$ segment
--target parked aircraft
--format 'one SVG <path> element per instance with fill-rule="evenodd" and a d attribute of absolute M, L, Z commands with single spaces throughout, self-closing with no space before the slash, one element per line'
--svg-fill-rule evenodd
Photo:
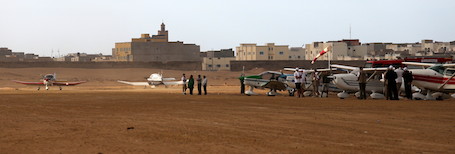
<path fill-rule="evenodd" d="M 253 92 L 254 88 L 258 88 L 262 89 L 266 88 L 272 90 L 269 92 L 267 92 L 267 95 L 272 96 L 277 95 L 276 91 L 288 91 L 289 95 L 293 96 L 296 90 L 295 89 L 296 87 L 294 82 L 295 78 L 294 78 L 293 74 L 285 74 L 280 72 L 272 71 L 266 71 L 257 75 L 253 75 L 244 77 L 244 84 L 249 86 L 250 88 L 244 93 L 247 95 L 253 95 L 257 94 Z M 307 77 L 307 81 L 311 81 L 311 76 L 310 74 L 315 71 L 313 70 L 304 70 L 307 74 L 306 79 Z M 306 91 L 310 91 L 313 89 L 311 85 L 311 82 L 306 82 L 305 87 Z M 284 68 L 284 71 L 295 71 L 295 68 Z M 329 90 L 334 92 L 335 86 L 330 86 L 329 84 Z M 329 69 L 318 69 L 318 71 L 329 71 Z M 332 69 L 335 70 L 337 69 Z"/>
<path fill-rule="evenodd" d="M 359 67 L 340 65 L 335 64 L 330 66 L 348 71 L 348 73 L 344 74 L 335 74 L 332 76 L 334 84 L 339 88 L 345 90 L 342 92 L 337 94 L 338 97 L 343 99 L 349 97 L 348 91 L 349 92 L 358 92 L 359 90 L 359 84 L 357 80 L 358 79 L 357 74 L 359 71 Z M 370 91 L 373 93 L 369 96 L 375 99 L 380 99 L 385 98 L 385 96 L 379 92 L 382 92 L 384 87 L 384 83 L 380 81 L 381 74 L 387 70 L 387 68 L 364 68 L 363 70 L 369 74 L 371 74 L 368 79 L 367 81 L 366 88 L 366 92 Z"/>
<path fill-rule="evenodd" d="M 176 81 L 176 79 L 174 78 L 164 78 L 163 79 L 162 74 L 154 73 L 147 78 L 146 77 L 147 82 L 134 82 L 122 81 L 118 81 L 118 82 L 135 86 L 151 86 L 151 88 L 154 88 L 159 85 L 163 85 L 167 87 L 167 86 L 172 85 L 182 85 L 183 83 L 183 81 Z"/>
<path fill-rule="evenodd" d="M 428 63 L 408 62 L 403 62 L 403 64 L 410 65 L 420 66 L 425 67 L 429 67 L 425 69 L 410 69 L 413 75 L 414 79 L 412 84 L 422 89 L 428 91 L 426 96 L 420 93 L 414 93 L 413 96 L 414 98 L 431 100 L 437 97 L 443 98 L 443 94 L 454 93 L 455 91 L 455 64 L 432 64 Z M 455 98 L 455 94 L 451 96 Z M 432 94 L 432 92 L 436 92 Z"/>
<path fill-rule="evenodd" d="M 247 95 L 255 95 L 257 94 L 253 92 L 254 88 L 264 89 L 265 88 L 271 89 L 271 91 L 267 93 L 267 95 L 272 96 L 277 95 L 276 90 L 281 91 L 288 90 L 290 95 L 292 95 L 294 89 L 289 87 L 286 80 L 287 76 L 292 76 L 292 74 L 282 74 L 281 72 L 271 71 L 266 71 L 256 75 L 246 76 L 243 78 L 244 82 L 244 84 L 250 86 L 249 90 L 245 91 L 246 96 Z"/>
<path fill-rule="evenodd" d="M 13 80 L 14 82 L 26 85 L 37 86 L 39 91 L 41 86 L 45 86 L 46 90 L 49 90 L 49 87 L 52 86 L 58 86 L 60 90 L 62 90 L 62 86 L 74 86 L 80 84 L 85 83 L 85 81 L 73 82 L 64 81 L 60 81 L 56 79 L 56 75 L 55 73 L 53 74 L 48 74 L 44 76 L 43 77 L 42 81 L 38 82 L 29 82 Z"/>
<path fill-rule="evenodd" d="M 359 71 L 359 67 L 340 65 L 335 64 L 330 66 L 348 71 L 348 74 L 337 74 L 333 75 L 333 81 L 337 87 L 344 90 L 343 92 L 337 94 L 338 97 L 343 99 L 349 97 L 348 91 L 349 92 L 359 92 L 359 84 L 357 80 L 358 79 L 357 74 Z M 369 76 L 366 86 L 366 91 L 371 92 L 370 97 L 374 99 L 382 99 L 386 97 L 382 94 L 384 87 L 384 82 L 382 78 L 382 74 L 388 69 L 384 67 L 379 68 L 362 68 Z M 411 91 L 416 91 L 420 90 L 417 87 L 413 86 Z M 404 84 L 401 85 L 401 90 L 404 91 Z M 358 93 L 356 93 L 357 97 Z"/>

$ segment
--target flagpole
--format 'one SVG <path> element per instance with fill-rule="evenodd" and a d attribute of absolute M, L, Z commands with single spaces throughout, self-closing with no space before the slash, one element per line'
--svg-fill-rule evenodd
<path fill-rule="evenodd" d="M 329 53 L 328 55 L 327 53 L 328 59 L 328 67 L 330 71 L 329 71 L 331 74 L 331 62 L 330 55 L 333 53 Z M 330 52 L 330 51 L 331 50 L 327 51 Z M 332 48 L 333 48 L 333 47 L 332 46 Z"/>

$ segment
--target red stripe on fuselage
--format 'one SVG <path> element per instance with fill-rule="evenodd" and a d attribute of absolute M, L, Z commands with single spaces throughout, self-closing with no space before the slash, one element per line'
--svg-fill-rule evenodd
<path fill-rule="evenodd" d="M 429 76 L 417 75 L 413 75 L 414 79 L 415 80 L 427 82 L 437 83 L 442 84 L 447 80 L 450 78 L 444 77 L 439 77 Z M 455 77 L 451 79 L 447 84 L 452 85 L 450 84 L 455 84 Z"/>

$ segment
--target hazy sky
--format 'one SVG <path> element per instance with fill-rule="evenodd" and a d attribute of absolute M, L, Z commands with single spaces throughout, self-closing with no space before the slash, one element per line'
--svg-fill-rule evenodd
<path fill-rule="evenodd" d="M 272 42 L 282 45 L 299 46 L 313 42 L 348 39 L 350 24 L 352 28 L 352 38 L 360 39 L 361 42 L 392 42 L 396 43 L 413 42 L 418 42 L 423 39 L 432 39 L 440 41 L 455 41 L 455 0 L 315 0 L 311 1 L 303 0 L 153 0 L 0 0 L 0 47 L 7 47 L 16 52 L 36 53 L 43 56 L 50 56 L 53 49 L 56 57 L 58 49 L 61 54 L 80 52 L 110 54 L 115 42 L 127 42 L 143 33 L 156 34 L 162 21 L 164 21 L 169 32 L 170 41 L 183 41 L 187 43 L 194 43 L 201 46 L 201 51 L 234 48 L 241 43 L 256 43 L 261 44 Z"/>

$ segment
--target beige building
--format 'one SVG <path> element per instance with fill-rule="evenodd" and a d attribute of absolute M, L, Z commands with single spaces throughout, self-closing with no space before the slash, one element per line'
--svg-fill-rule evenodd
<path fill-rule="evenodd" d="M 202 62 L 202 70 L 217 71 L 229 71 L 231 67 L 230 65 L 230 61 L 236 60 L 236 57 L 234 57 L 234 51 L 231 49 L 224 49 L 217 51 L 213 51 L 201 52 Z"/>
<path fill-rule="evenodd" d="M 236 47 L 236 60 L 288 60 L 292 59 L 292 55 L 290 59 L 289 55 L 290 56 L 289 46 L 287 45 L 276 45 L 273 43 L 267 43 L 267 44 L 263 46 L 259 46 L 256 44 L 242 44 L 238 47 Z"/>
<path fill-rule="evenodd" d="M 311 44 L 306 44 L 306 60 L 312 60 L 323 50 L 328 46 L 332 46 L 332 51 L 318 58 L 318 60 L 327 60 L 329 55 L 331 60 L 365 60 L 373 58 L 383 58 L 387 50 L 385 47 L 391 43 L 371 43 L 363 44 L 357 39 L 348 39 L 350 40 L 330 41 L 325 43 L 323 42 L 314 42 Z"/>
<path fill-rule="evenodd" d="M 168 32 L 165 28 L 164 22 L 159 30 L 157 35 L 150 36 L 149 34 L 142 34 L 140 38 L 133 38 L 130 42 L 126 42 L 116 43 L 114 48 L 112 52 L 113 59 L 117 61 L 126 61 L 149 62 L 164 62 L 162 63 L 173 61 L 201 61 L 199 56 L 200 48 L 198 45 L 192 44 L 185 44 L 179 41 L 175 42 L 168 42 Z"/>
<path fill-rule="evenodd" d="M 301 47 L 291 47 L 289 51 L 289 60 L 304 60 L 305 58 L 305 53 L 306 49 Z"/>

